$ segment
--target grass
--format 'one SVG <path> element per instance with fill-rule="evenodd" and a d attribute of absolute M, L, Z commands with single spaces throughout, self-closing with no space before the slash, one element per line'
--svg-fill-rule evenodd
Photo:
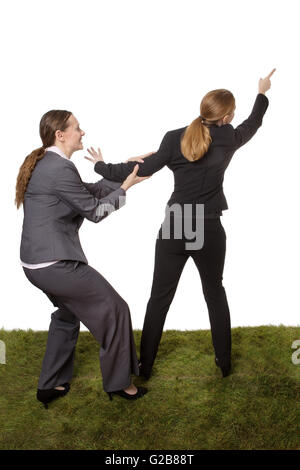
<path fill-rule="evenodd" d="M 224 379 L 215 364 L 210 331 L 178 331 L 168 330 L 164 332 L 151 379 L 147 383 L 149 393 L 140 400 L 129 402 L 116 396 L 111 403 L 103 390 L 98 358 L 98 344 L 89 332 L 81 332 L 77 343 L 74 373 L 69 394 L 55 401 L 45 410 L 35 397 L 39 374 L 47 338 L 46 331 L 18 330 L 6 331 L 0 328 L 0 339 L 6 343 L 6 364 L 0 364 L 0 449 L 83 449 L 126 450 L 146 449 L 150 450 L 211 449 L 299 449 L 299 404 L 300 390 L 299 383 L 300 365 L 293 364 L 291 360 L 293 341 L 300 339 L 300 327 L 275 326 L 241 327 L 232 329 L 232 374 Z M 141 331 L 134 331 L 137 348 L 140 343 Z M 145 385 L 142 379 L 133 377 L 137 385 Z"/>

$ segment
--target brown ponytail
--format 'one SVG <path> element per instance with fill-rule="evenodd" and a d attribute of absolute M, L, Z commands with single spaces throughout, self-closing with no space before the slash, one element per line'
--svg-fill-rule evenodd
<path fill-rule="evenodd" d="M 23 202 L 26 189 L 33 170 L 38 160 L 39 160 L 44 156 L 45 152 L 45 148 L 41 147 L 31 152 L 25 159 L 21 167 L 20 168 L 19 173 L 17 178 L 16 189 L 16 194 L 15 203 L 18 209 Z"/>
<path fill-rule="evenodd" d="M 40 122 L 40 136 L 43 142 L 43 146 L 35 150 L 28 155 L 21 166 L 18 174 L 16 186 L 16 190 L 15 203 L 18 209 L 23 202 L 26 189 L 32 173 L 38 161 L 42 159 L 45 153 L 47 147 L 49 147 L 55 143 L 55 132 L 58 130 L 64 131 L 68 126 L 68 119 L 73 114 L 69 111 L 61 110 L 53 110 L 44 114 Z"/>
<path fill-rule="evenodd" d="M 200 110 L 201 116 L 195 119 L 186 129 L 181 140 L 181 153 L 190 161 L 196 161 L 203 157 L 206 152 L 207 152 L 212 140 L 209 130 L 209 126 L 216 123 L 226 115 L 232 113 L 235 107 L 235 99 L 231 92 L 225 89 L 219 89 L 208 92 L 202 99 L 200 106 Z"/>

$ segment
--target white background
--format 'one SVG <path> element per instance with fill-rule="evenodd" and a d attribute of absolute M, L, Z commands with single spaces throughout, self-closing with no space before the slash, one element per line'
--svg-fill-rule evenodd
<path fill-rule="evenodd" d="M 227 249 L 223 281 L 230 306 L 232 327 L 271 324 L 295 325 L 299 324 L 299 117 L 299 32 L 298 1 L 201 1 L 189 0 L 113 1 L 88 0 L 10 1 L 1 2 L 0 28 L 1 52 L 1 137 L 2 174 L 1 195 L 1 310 L 0 327 L 42 330 L 48 329 L 51 313 L 55 310 L 47 297 L 27 280 L 19 263 L 19 250 L 23 213 L 14 206 L 14 195 L 17 172 L 27 154 L 41 145 L 38 129 L 41 116 L 51 108 L 72 110 L 85 132 L 84 147 L 100 146 L 106 162 L 121 162 L 130 157 L 157 150 L 166 131 L 188 125 L 199 113 L 199 105 L 204 94 L 215 88 L 228 88 L 236 98 L 235 127 L 248 117 L 255 100 L 259 78 L 264 77 L 276 66 L 271 88 L 267 93 L 270 102 L 261 127 L 251 141 L 236 152 L 225 175 L 224 188 L 229 208 L 221 219 L 227 235 Z M 155 239 L 164 215 L 164 209 L 173 188 L 173 175 L 166 167 L 151 178 L 127 191 L 127 205 L 97 225 L 85 220 L 80 232 L 81 242 L 90 264 L 103 275 L 130 305 L 133 329 L 141 329 L 152 282 Z M 165 324 L 165 329 L 209 329 L 208 315 L 197 270 L 190 259 L 183 273 Z M 93 170 L 93 165 L 83 158 L 87 151 L 80 151 L 72 157 L 84 181 L 91 182 L 100 178 Z"/>

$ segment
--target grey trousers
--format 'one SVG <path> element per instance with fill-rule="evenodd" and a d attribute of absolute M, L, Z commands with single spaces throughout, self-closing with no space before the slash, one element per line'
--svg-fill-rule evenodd
<path fill-rule="evenodd" d="M 103 382 L 103 389 L 108 392 L 127 388 L 131 382 L 131 374 L 139 375 L 137 355 L 133 335 L 130 312 L 127 304 L 100 273 L 88 265 L 81 262 L 65 260 L 44 268 L 34 269 L 23 268 L 26 276 L 31 283 L 43 291 L 58 309 L 52 314 L 49 330 L 45 355 L 42 364 L 42 368 L 38 384 L 38 389 L 49 389 L 70 381 L 72 377 L 75 348 L 79 332 L 80 322 L 84 324 L 100 344 L 100 364 Z"/>

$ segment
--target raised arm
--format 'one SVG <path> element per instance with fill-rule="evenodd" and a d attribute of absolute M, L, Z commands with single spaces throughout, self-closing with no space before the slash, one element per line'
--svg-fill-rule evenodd
<path fill-rule="evenodd" d="M 229 124 L 232 129 L 233 135 L 233 144 L 234 150 L 236 150 L 248 142 L 254 135 L 262 124 L 263 117 L 269 105 L 269 101 L 267 97 L 263 94 L 259 93 L 256 98 L 252 111 L 248 118 L 235 128 Z"/>
<path fill-rule="evenodd" d="M 75 166 L 70 164 L 65 166 L 59 173 L 54 183 L 54 191 L 58 198 L 65 203 L 83 217 L 93 222 L 98 223 L 112 212 L 125 205 L 126 191 L 120 187 L 104 197 L 98 198 L 93 196 L 89 190 L 85 187 Z"/>
<path fill-rule="evenodd" d="M 158 171 L 167 164 L 171 157 L 170 134 L 168 131 L 165 135 L 157 152 L 145 158 L 144 162 L 139 164 L 138 176 L 149 176 Z M 121 182 L 132 172 L 136 164 L 137 163 L 132 161 L 125 163 L 114 164 L 108 163 L 108 164 L 102 161 L 95 162 L 94 170 L 99 174 L 112 181 Z"/>
<path fill-rule="evenodd" d="M 250 140 L 254 135 L 262 124 L 263 117 L 269 105 L 269 99 L 265 96 L 265 92 L 270 89 L 271 85 L 270 79 L 276 69 L 274 68 L 264 79 L 260 78 L 258 86 L 258 94 L 255 101 L 252 111 L 249 117 L 238 126 L 234 129 L 231 125 L 228 125 L 232 128 L 233 134 L 233 145 L 235 151 L 242 146 Z"/>

